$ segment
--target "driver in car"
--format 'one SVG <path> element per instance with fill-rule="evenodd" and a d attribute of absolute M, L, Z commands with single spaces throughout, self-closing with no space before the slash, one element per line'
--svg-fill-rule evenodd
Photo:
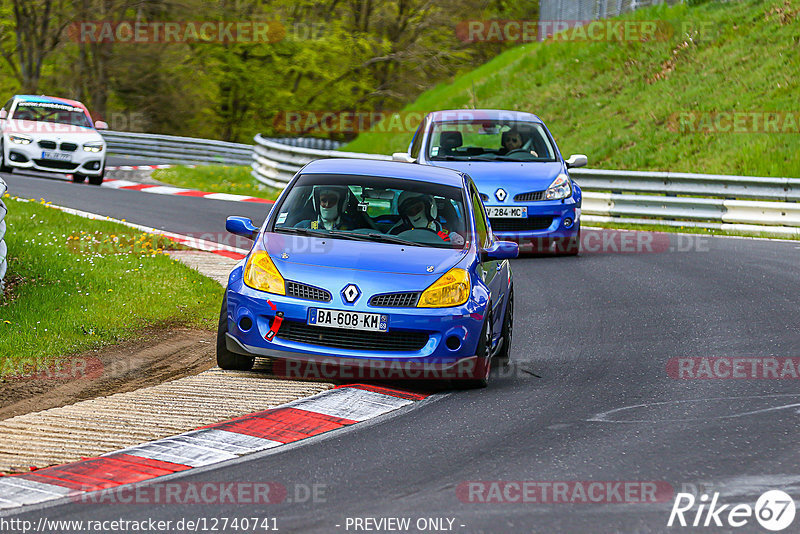
<path fill-rule="evenodd" d="M 502 154 L 507 154 L 516 150 L 525 150 L 526 143 L 524 143 L 522 135 L 515 127 L 513 127 L 502 134 L 501 141 L 503 147 L 499 152 Z M 531 149 L 530 152 L 533 156 L 538 157 L 538 154 Z"/>
<path fill-rule="evenodd" d="M 331 185 L 332 186 L 315 186 L 312 193 L 314 209 L 317 215 L 316 220 L 306 220 L 299 223 L 295 227 L 302 228 L 336 230 L 351 230 L 357 227 L 352 218 L 345 212 L 350 192 L 348 187 Z"/>
<path fill-rule="evenodd" d="M 465 241 L 458 233 L 450 232 L 438 219 L 438 209 L 435 201 L 431 195 L 410 191 L 405 191 L 399 195 L 398 204 L 398 209 L 401 219 L 395 226 L 390 229 L 389 233 L 395 235 L 412 230 L 428 230 L 434 233 L 444 241 L 460 245 Z"/>

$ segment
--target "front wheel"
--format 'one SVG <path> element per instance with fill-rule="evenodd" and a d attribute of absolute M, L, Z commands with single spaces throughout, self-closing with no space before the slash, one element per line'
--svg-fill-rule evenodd
<path fill-rule="evenodd" d="M 87 177 L 84 175 L 78 173 L 74 173 L 72 176 L 72 181 L 75 183 L 84 183 Z"/>
<path fill-rule="evenodd" d="M 556 243 L 556 248 L 555 253 L 559 256 L 577 256 L 580 251 L 580 238 L 581 234 L 579 228 L 578 232 L 573 236 L 567 239 L 565 243 L 560 240 Z"/>
<path fill-rule="evenodd" d="M 100 186 L 103 182 L 104 177 L 101 173 L 101 175 L 93 176 L 89 176 L 88 178 L 89 184 L 97 186 Z"/>
<path fill-rule="evenodd" d="M 218 326 L 216 345 L 216 355 L 217 365 L 224 370 L 234 370 L 247 371 L 252 370 L 255 361 L 254 357 L 233 353 L 227 349 L 226 340 L 226 334 L 228 329 L 227 310 L 227 295 L 223 299 Z"/>
<path fill-rule="evenodd" d="M 0 144 L 0 172 L 7 173 L 11 173 L 13 169 L 12 167 L 6 164 L 4 148 L 2 144 Z"/>
<path fill-rule="evenodd" d="M 488 312 L 481 332 L 481 336 L 476 350 L 477 360 L 471 379 L 462 381 L 463 386 L 471 389 L 484 388 L 488 386 L 491 368 L 492 352 L 492 321 L 491 312 Z M 486 307 L 491 311 L 491 303 Z"/>
<path fill-rule="evenodd" d="M 497 358 L 508 359 L 510 355 L 510 350 L 513 334 L 514 293 L 513 286 L 509 290 L 509 294 L 501 333 L 502 343 L 501 351 L 497 354 Z"/>

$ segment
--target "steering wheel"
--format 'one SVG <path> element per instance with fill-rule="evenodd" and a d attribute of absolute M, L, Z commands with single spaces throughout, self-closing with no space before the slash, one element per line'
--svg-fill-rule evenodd
<path fill-rule="evenodd" d="M 529 150 L 522 148 L 519 148 L 511 150 L 504 155 L 508 156 L 512 154 L 519 153 L 529 154 Z"/>

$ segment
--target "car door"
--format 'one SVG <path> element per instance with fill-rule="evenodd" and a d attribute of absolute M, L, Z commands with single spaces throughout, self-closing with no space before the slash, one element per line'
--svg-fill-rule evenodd
<path fill-rule="evenodd" d="M 478 274 L 489 289 L 491 294 L 493 311 L 493 332 L 495 337 L 500 334 L 501 307 L 504 297 L 505 280 L 502 275 L 502 268 L 506 262 L 502 261 L 481 259 L 478 268 Z M 476 227 L 478 246 L 479 250 L 484 250 L 491 246 L 494 240 L 484 206 L 474 182 L 470 181 L 469 185 L 470 199 L 473 206 Z"/>

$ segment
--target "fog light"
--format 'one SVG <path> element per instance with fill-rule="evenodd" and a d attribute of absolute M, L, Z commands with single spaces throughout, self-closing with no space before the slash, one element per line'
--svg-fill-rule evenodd
<path fill-rule="evenodd" d="M 239 329 L 244 332 L 248 331 L 252 328 L 253 324 L 253 322 L 251 318 L 246 316 L 243 316 L 239 321 Z"/>
<path fill-rule="evenodd" d="M 574 221 L 572 218 L 568 217 L 564 219 L 563 223 L 566 228 L 570 228 L 573 226 L 574 222 Z"/>
<path fill-rule="evenodd" d="M 9 158 L 11 161 L 20 162 L 24 162 L 29 161 L 27 157 L 19 153 L 12 151 L 11 150 L 9 154 Z"/>
<path fill-rule="evenodd" d="M 84 165 L 86 169 L 91 170 L 99 170 L 100 166 L 100 161 L 93 161 L 89 162 Z"/>
<path fill-rule="evenodd" d="M 446 344 L 447 348 L 454 351 L 459 349 L 461 345 L 461 341 L 459 337 L 454 335 L 450 336 L 446 339 Z"/>

